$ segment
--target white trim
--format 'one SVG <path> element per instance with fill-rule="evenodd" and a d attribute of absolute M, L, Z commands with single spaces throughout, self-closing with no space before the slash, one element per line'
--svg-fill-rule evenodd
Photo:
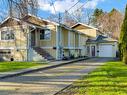
<path fill-rule="evenodd" d="M 16 49 L 13 47 L 0 47 L 0 49 Z"/>
<path fill-rule="evenodd" d="M 87 27 L 90 28 L 97 30 L 98 30 L 98 29 L 92 26 L 82 23 L 78 23 L 74 25 L 70 28 L 72 28 L 78 25 L 79 24 Z"/>
<path fill-rule="evenodd" d="M 42 47 L 40 48 L 47 49 L 53 49 L 53 46 L 48 46 L 50 47 Z"/>
<path fill-rule="evenodd" d="M 16 39 L 12 40 L 2 40 L 0 36 L 0 42 L 14 42 L 15 40 Z"/>
<path fill-rule="evenodd" d="M 63 47 L 63 49 L 83 49 L 80 47 Z"/>
<path fill-rule="evenodd" d="M 8 16 L 5 20 L 2 21 L 0 25 L 1 25 L 9 19 L 12 19 L 17 21 L 20 22 L 20 20 L 16 18 Z"/>
<path fill-rule="evenodd" d="M 0 49 L 28 49 L 25 47 L 0 47 Z"/>
<path fill-rule="evenodd" d="M 39 32 L 39 40 L 42 41 L 51 41 L 52 37 L 52 33 L 51 29 L 46 28 L 48 29 L 46 30 L 50 30 L 50 39 L 40 39 L 40 29 Z M 47 29 L 42 29 L 45 30 Z M 37 32 L 36 30 L 35 32 Z"/>
<path fill-rule="evenodd" d="M 58 38 L 59 32 L 58 34 L 59 30 L 59 26 L 56 26 L 56 58 L 58 61 L 59 57 L 59 36 Z"/>
<path fill-rule="evenodd" d="M 35 17 L 33 18 L 38 18 L 40 20 L 47 21 L 45 22 L 51 23 L 56 25 L 60 25 L 58 23 L 51 21 L 47 20 L 43 18 L 38 17 L 31 14 L 29 14 L 24 17 L 28 16 Z"/>
<path fill-rule="evenodd" d="M 3 42 L 14 42 L 16 38 L 15 39 L 16 32 L 15 34 L 14 29 L 7 29 L 5 30 L 1 30 L 0 33 L 0 41 Z M 2 37 L 2 34 L 1 36 L 2 32 L 10 32 L 11 31 L 14 35 L 14 39 L 9 39 L 11 40 L 7 39 L 9 40 L 1 39 Z"/>

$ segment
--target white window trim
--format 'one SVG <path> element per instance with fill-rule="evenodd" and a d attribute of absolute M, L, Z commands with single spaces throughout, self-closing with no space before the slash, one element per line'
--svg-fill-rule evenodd
<path fill-rule="evenodd" d="M 0 33 L 0 41 L 3 42 L 14 42 L 16 38 L 15 37 L 15 32 L 13 32 L 14 34 L 14 39 L 6 40 L 2 40 L 1 37 L 2 31 L 8 31 L 6 30 L 1 30 Z M 9 31 L 14 31 L 11 29 L 9 29 Z"/>
<path fill-rule="evenodd" d="M 51 29 L 47 29 L 49 28 L 43 30 L 50 30 L 51 33 L 50 38 L 51 39 L 40 39 L 40 30 L 39 33 L 39 40 L 42 41 L 51 41 L 52 33 Z"/>

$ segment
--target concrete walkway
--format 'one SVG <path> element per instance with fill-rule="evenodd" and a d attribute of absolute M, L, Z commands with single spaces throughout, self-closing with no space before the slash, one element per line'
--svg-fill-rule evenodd
<path fill-rule="evenodd" d="M 101 58 L 92 58 L 94 59 L 89 59 L 84 61 L 78 62 L 72 64 L 64 65 L 60 67 L 55 68 L 46 70 L 44 71 L 40 71 L 28 74 L 27 74 L 20 76 L 9 78 L 4 79 L 0 80 L 0 95 L 53 95 L 62 89 L 66 87 L 71 84 L 78 79 L 83 75 L 85 75 L 99 66 L 104 64 L 104 62 L 111 60 L 113 59 Z"/>

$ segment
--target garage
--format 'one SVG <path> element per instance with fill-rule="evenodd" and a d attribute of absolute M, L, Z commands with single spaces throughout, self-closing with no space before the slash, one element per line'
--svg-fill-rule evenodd
<path fill-rule="evenodd" d="M 109 44 L 110 45 L 99 45 L 99 57 L 113 57 L 114 56 L 113 52 L 114 53 L 113 49 L 113 45 Z"/>
<path fill-rule="evenodd" d="M 118 52 L 118 48 L 117 45 L 118 41 L 109 37 L 104 36 L 100 35 L 95 39 L 88 39 L 87 42 L 87 47 L 90 47 L 90 51 L 88 55 L 87 53 L 87 56 L 94 57 L 116 57 L 116 53 Z"/>

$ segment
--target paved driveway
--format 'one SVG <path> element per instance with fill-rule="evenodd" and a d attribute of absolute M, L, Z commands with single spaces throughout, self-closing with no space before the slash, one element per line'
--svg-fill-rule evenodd
<path fill-rule="evenodd" d="M 56 68 L 43 71 L 41 71 L 33 73 L 20 76 L 16 77 L 9 78 L 1 80 L 0 81 L 0 95 L 52 95 L 69 85 L 71 84 L 78 79 L 83 75 L 84 75 L 96 68 L 96 67 L 102 65 L 105 61 L 112 60 L 108 58 L 94 58 L 87 60 L 79 62 L 78 62 L 64 66 Z"/>

